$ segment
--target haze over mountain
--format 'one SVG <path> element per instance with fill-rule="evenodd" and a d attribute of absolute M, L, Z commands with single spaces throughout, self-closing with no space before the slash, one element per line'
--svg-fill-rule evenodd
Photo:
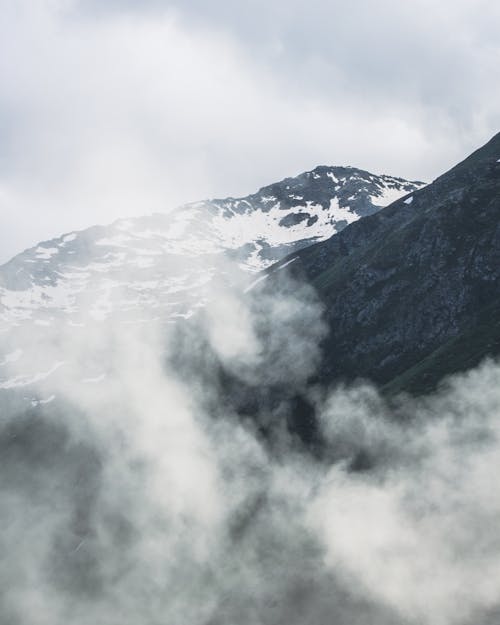
<path fill-rule="evenodd" d="M 489 0 L 311 0 L 140 0 L 0 0 L 0 625 L 500 625 L 500 613 L 500 412 L 500 134 L 500 3 Z"/>
<path fill-rule="evenodd" d="M 498 352 L 500 141 L 500 135 L 429 186 L 351 169 L 322 167 L 265 188 L 248 198 L 206 201 L 167 213 L 66 234 L 26 251 L 1 268 L 2 287 L 0 471 L 1 520 L 0 621 L 15 625 L 156 625 L 160 623 L 313 625 L 496 625 L 500 613 L 499 498 L 490 481 L 500 470 L 500 366 L 491 360 L 446 381 L 439 391 L 421 397 L 393 396 L 400 388 L 425 393 L 448 373 L 465 369 Z"/>
<path fill-rule="evenodd" d="M 79 317 L 79 301 L 96 300 L 89 312 L 91 318 L 104 319 L 113 309 L 118 314 L 140 310 L 146 315 L 157 315 L 159 310 L 168 317 L 190 314 L 206 297 L 206 286 L 217 272 L 221 255 L 236 261 L 240 269 L 250 272 L 265 268 L 289 253 L 315 241 L 324 240 L 359 218 L 375 212 L 395 199 L 424 185 L 388 176 L 377 176 L 354 168 L 338 167 L 320 167 L 299 176 L 263 188 L 258 192 L 245 198 L 231 198 L 194 203 L 166 213 L 118 221 L 110 226 L 98 226 L 79 232 L 73 232 L 39 244 L 17 256 L 0 269 L 0 313 L 2 322 L 43 319 L 46 324 L 62 313 L 67 322 Z M 113 302 L 115 292 L 120 301 Z M 185 303 L 179 294 L 186 295 Z"/>
<path fill-rule="evenodd" d="M 284 420 L 289 428 L 309 445 L 316 444 L 317 422 L 311 388 L 367 380 L 377 384 L 386 394 L 409 391 L 419 394 L 431 391 L 448 375 L 475 367 L 487 357 L 496 357 L 500 351 L 500 133 L 484 146 L 428 186 L 414 191 L 383 209 L 352 224 L 333 237 L 295 252 L 260 276 L 252 287 L 255 297 L 287 297 L 297 284 L 308 284 L 321 303 L 327 330 L 321 342 L 321 357 L 310 380 L 303 386 L 292 384 L 285 374 L 244 384 L 227 369 L 224 374 L 228 397 L 235 409 L 244 416 L 265 411 L 281 415 L 271 422 Z M 288 276 L 284 277 L 280 267 L 286 267 Z"/>
<path fill-rule="evenodd" d="M 218 282 L 243 288 L 254 280 L 244 275 L 267 267 L 292 251 L 328 237 L 364 215 L 372 214 L 394 199 L 421 187 L 423 183 L 407 181 L 389 176 L 378 176 L 353 168 L 323 166 L 263 188 L 248 197 L 213 200 L 187 205 L 167 213 L 117 221 L 109 226 L 96 226 L 81 232 L 73 232 L 39 244 L 17 256 L 0 268 L 0 311 L 4 372 L 0 380 L 0 393 L 21 393 L 27 403 L 57 397 L 53 391 L 38 398 L 31 385 L 52 375 L 66 376 L 70 367 L 64 344 L 61 350 L 39 350 L 38 345 L 64 325 L 72 334 L 85 336 L 89 324 L 102 322 L 132 324 L 156 320 L 161 323 L 189 317 L 215 295 Z M 79 379 L 104 382 L 108 365 L 103 361 L 83 372 L 77 367 Z"/>

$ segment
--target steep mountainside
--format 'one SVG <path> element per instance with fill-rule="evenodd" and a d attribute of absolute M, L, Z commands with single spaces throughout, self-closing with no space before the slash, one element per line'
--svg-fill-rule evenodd
<path fill-rule="evenodd" d="M 53 334 L 55 343 L 92 336 L 92 325 L 106 322 L 114 324 L 145 324 L 154 319 L 172 323 L 178 318 L 189 317 L 210 295 L 214 280 L 252 282 L 252 274 L 313 242 L 326 239 L 360 217 L 373 213 L 394 199 L 421 187 L 423 183 L 411 182 L 388 176 L 377 176 L 355 168 L 337 167 L 318 167 L 295 178 L 288 178 L 245 198 L 213 200 L 187 205 L 167 213 L 120 220 L 109 226 L 96 226 L 80 232 L 71 232 L 25 251 L 0 268 L 0 391 L 20 390 L 28 401 L 39 401 L 32 390 L 37 381 L 56 374 L 66 376 L 70 365 L 61 349 L 36 349 L 41 339 Z M 105 365 L 91 362 L 84 377 L 94 383 L 104 379 Z"/>
<path fill-rule="evenodd" d="M 420 392 L 433 388 L 443 375 L 475 365 L 486 355 L 496 355 L 500 350 L 500 133 L 487 144 L 427 187 L 409 194 L 378 213 L 351 225 L 338 235 L 293 255 L 290 269 L 306 277 L 316 288 L 324 301 L 330 334 L 325 344 L 320 379 L 328 382 L 366 377 L 382 385 L 390 392 L 403 389 Z"/>

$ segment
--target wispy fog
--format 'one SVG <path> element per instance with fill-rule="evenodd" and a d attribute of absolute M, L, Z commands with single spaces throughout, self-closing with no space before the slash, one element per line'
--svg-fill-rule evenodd
<path fill-rule="evenodd" d="M 449 381 L 434 396 L 418 400 L 402 397 L 388 403 L 368 384 L 322 390 L 311 385 L 325 331 L 321 307 L 308 287 L 288 282 L 285 292 L 224 290 L 202 314 L 180 325 L 95 323 L 80 328 L 45 329 L 32 338 L 33 351 L 62 364 L 54 373 L 34 384 L 2 390 L 1 455 L 0 622 L 12 625 L 132 625 L 389 624 L 449 625 L 498 623 L 500 603 L 500 499 L 495 479 L 500 470 L 500 367 L 492 362 Z M 283 389 L 306 396 L 319 422 L 322 450 L 313 452 L 287 428 L 287 392 L 276 401 L 262 401 L 266 387 L 271 395 Z M 20 376 L 20 360 L 13 357 L 2 365 L 4 376 Z M 234 402 L 236 392 L 255 396 L 256 401 Z M 33 405 L 25 400 L 33 395 L 48 402 Z"/>

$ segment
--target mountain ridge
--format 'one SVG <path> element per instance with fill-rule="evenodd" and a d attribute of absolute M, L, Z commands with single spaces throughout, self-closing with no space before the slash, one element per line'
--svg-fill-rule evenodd
<path fill-rule="evenodd" d="M 471 332 L 481 316 L 483 307 L 492 306 L 499 296 L 500 280 L 500 132 L 486 144 L 427 186 L 354 224 L 334 237 L 297 252 L 291 271 L 304 276 L 314 285 L 325 304 L 331 332 L 324 349 L 333 356 L 325 358 L 322 379 L 351 379 L 365 377 L 395 390 L 431 390 L 444 375 L 463 369 L 458 361 L 444 367 L 426 382 L 407 379 L 407 384 L 397 384 L 396 379 L 450 341 Z M 482 357 L 499 352 L 496 342 L 491 350 L 482 350 Z"/>
<path fill-rule="evenodd" d="M 76 306 L 77 294 L 87 287 L 99 291 L 98 281 L 106 276 L 116 284 L 126 283 L 130 276 L 130 305 L 140 304 L 138 294 L 147 291 L 151 302 L 197 285 L 202 274 L 206 283 L 210 282 L 215 272 L 214 266 L 222 255 L 237 263 L 243 271 L 257 271 L 269 266 L 290 252 L 332 235 L 360 217 L 374 212 L 395 196 L 400 196 L 424 184 L 387 176 L 379 177 L 359 169 L 322 166 L 293 178 L 262 187 L 258 192 L 245 197 L 203 201 L 184 205 L 168 212 L 117 220 L 108 226 L 94 226 L 78 232 L 70 232 L 27 249 L 0 267 L 0 315 L 8 315 L 9 308 L 13 308 L 15 318 L 29 318 L 33 309 L 48 310 L 52 299 L 56 310 L 62 299 L 66 309 Z M 171 314 L 188 314 L 192 305 L 178 308 Z M 186 269 L 186 275 L 182 277 L 179 267 L 181 261 Z M 197 265 L 196 256 L 204 259 Z M 173 272 L 170 265 L 178 265 Z"/>

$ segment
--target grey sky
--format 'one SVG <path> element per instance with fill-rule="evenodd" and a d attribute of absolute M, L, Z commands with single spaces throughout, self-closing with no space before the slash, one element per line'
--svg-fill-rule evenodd
<path fill-rule="evenodd" d="M 259 0 L 237 3 L 226 0 L 141 1 L 51 0 L 0 0 L 0 262 L 29 245 L 62 232 L 127 215 L 140 214 L 204 197 L 246 194 L 274 180 L 323 164 L 353 164 L 373 171 L 430 180 L 500 130 L 500 6 L 493 0 L 446 0 L 437 4 L 428 0 L 359 0 L 355 2 Z"/>

